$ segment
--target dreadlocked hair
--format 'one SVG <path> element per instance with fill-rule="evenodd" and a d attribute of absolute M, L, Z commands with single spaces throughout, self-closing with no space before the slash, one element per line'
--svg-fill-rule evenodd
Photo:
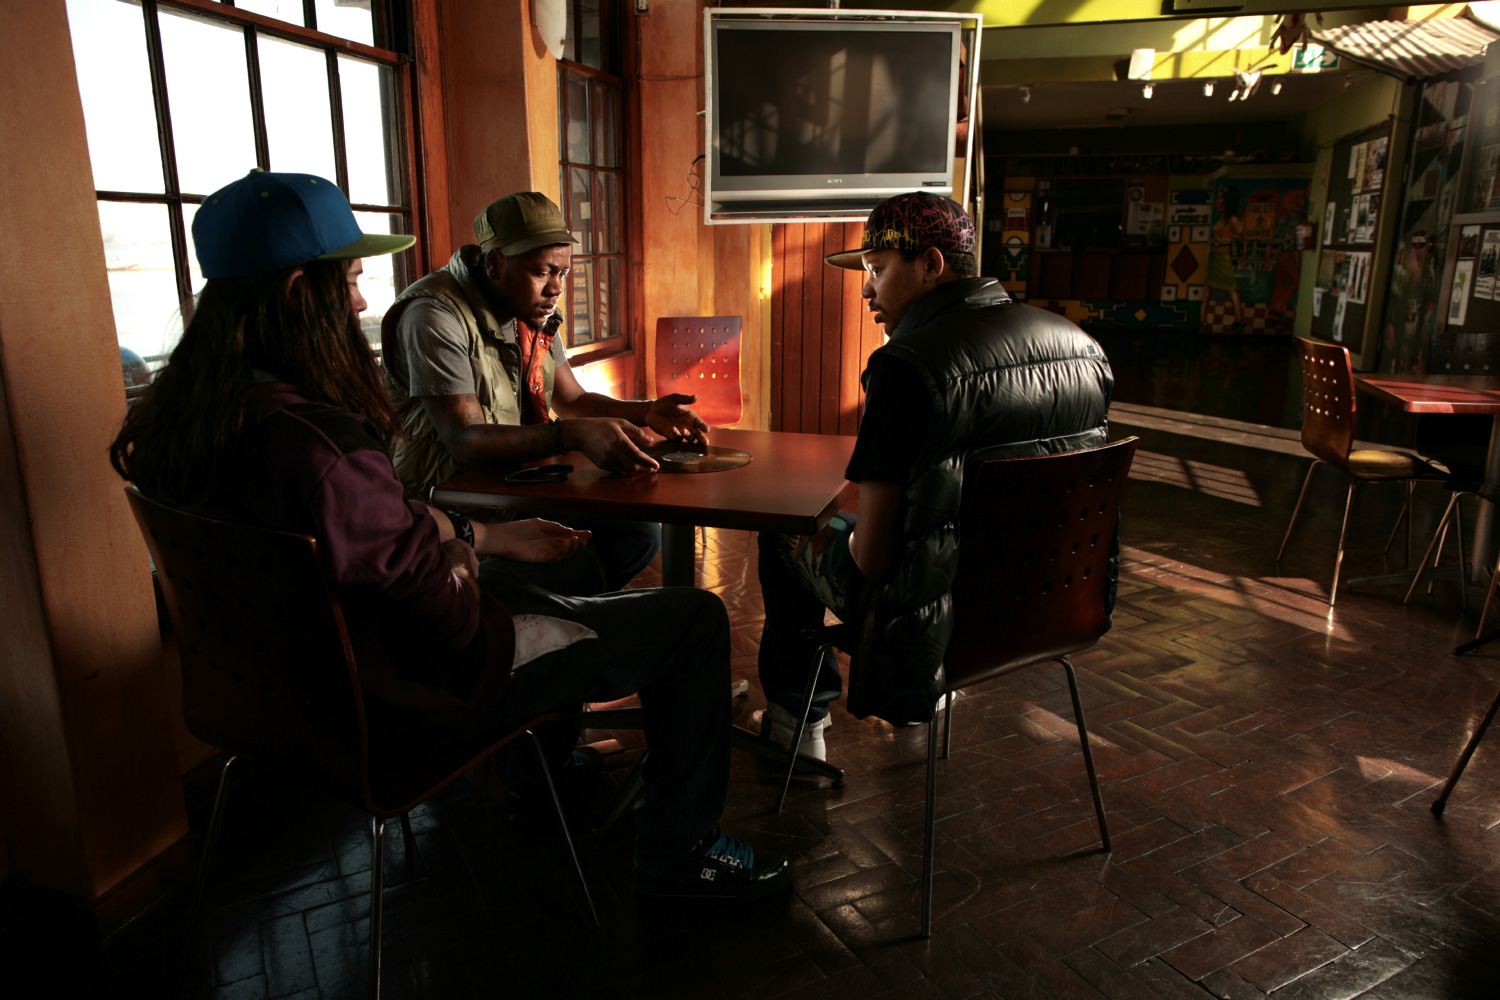
<path fill-rule="evenodd" d="M 348 293 L 347 261 L 312 261 L 296 267 L 245 277 L 209 279 L 199 296 L 190 322 L 165 366 L 131 410 L 108 453 L 115 471 L 151 496 L 172 505 L 189 506 L 206 500 L 243 426 L 245 402 L 256 368 L 297 386 L 305 396 L 368 418 L 388 448 L 400 434 L 400 426 L 384 390 L 377 363 L 362 333 Z"/>

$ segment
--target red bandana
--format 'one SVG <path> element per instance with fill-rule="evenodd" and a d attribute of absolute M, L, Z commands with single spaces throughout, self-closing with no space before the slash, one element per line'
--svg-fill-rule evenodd
<path fill-rule="evenodd" d="M 544 375 L 544 365 L 555 333 L 536 330 L 521 320 L 516 319 L 517 343 L 520 348 L 523 367 L 524 390 L 522 394 L 522 425 L 546 423 L 550 419 Z"/>

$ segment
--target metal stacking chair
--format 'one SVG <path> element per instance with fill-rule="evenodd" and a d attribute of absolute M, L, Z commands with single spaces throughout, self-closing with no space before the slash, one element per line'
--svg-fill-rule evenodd
<path fill-rule="evenodd" d="M 740 361 L 741 317 L 711 316 L 707 317 L 664 317 L 657 320 L 655 373 L 657 395 L 673 392 L 696 394 L 699 398 L 693 409 L 713 428 L 737 424 L 742 416 Z"/>
<path fill-rule="evenodd" d="M 1335 604 L 1346 535 L 1355 492 L 1360 482 L 1403 481 L 1407 486 L 1406 503 L 1385 546 L 1388 551 L 1403 520 L 1407 521 L 1410 547 L 1410 501 L 1416 482 L 1446 482 L 1450 474 L 1416 456 L 1403 452 L 1372 449 L 1353 450 L 1356 406 L 1353 371 L 1348 348 L 1297 337 L 1298 355 L 1304 396 L 1301 438 L 1304 448 L 1316 458 L 1306 476 L 1276 558 L 1279 567 L 1318 464 L 1326 464 L 1346 474 L 1350 479 L 1329 594 L 1330 608 Z"/>
<path fill-rule="evenodd" d="M 503 733 L 490 734 L 423 755 L 403 754 L 389 761 L 373 752 L 355 650 L 337 594 L 327 584 L 314 537 L 213 520 L 166 507 L 127 487 L 129 501 L 153 559 L 181 650 L 184 715 L 193 735 L 232 754 L 221 774 L 191 911 L 196 917 L 225 807 L 231 767 L 246 758 L 267 774 L 324 790 L 363 809 L 371 817 L 372 861 L 368 996 L 379 997 L 385 820 L 399 816 L 408 848 L 413 842 L 408 813 L 498 748 L 523 734 L 530 737 L 596 925 L 598 916 L 533 727 L 559 716 L 537 717 Z"/>
<path fill-rule="evenodd" d="M 974 461 L 967 466 L 959 516 L 961 542 L 952 592 L 954 629 L 944 656 L 946 713 L 942 759 L 950 754 L 955 691 L 1025 668 L 1055 662 L 1062 667 L 1068 683 L 1104 852 L 1112 848 L 1071 655 L 1091 649 L 1110 627 L 1107 599 L 1110 553 L 1116 549 L 1120 504 L 1138 439 L 1133 437 L 1096 449 L 1045 456 Z M 930 937 L 931 925 L 939 717 L 929 723 L 921 926 L 922 937 Z M 820 663 L 830 646 L 822 645 L 815 655 L 792 747 L 799 745 Z M 841 645 L 850 633 L 835 625 L 826 634 Z M 790 779 L 790 768 L 781 788 L 778 811 Z M 850 674 L 860 670 L 857 653 Z"/>

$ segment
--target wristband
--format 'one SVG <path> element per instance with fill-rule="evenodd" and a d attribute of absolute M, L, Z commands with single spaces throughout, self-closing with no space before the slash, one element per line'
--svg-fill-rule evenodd
<path fill-rule="evenodd" d="M 470 520 L 462 515 L 452 511 L 444 511 L 449 519 L 456 537 L 462 540 L 471 547 L 474 545 L 475 539 L 473 528 Z"/>
<path fill-rule="evenodd" d="M 565 453 L 569 450 L 563 440 L 561 425 L 561 420 L 557 417 L 548 422 L 552 431 L 554 447 L 559 455 Z"/>

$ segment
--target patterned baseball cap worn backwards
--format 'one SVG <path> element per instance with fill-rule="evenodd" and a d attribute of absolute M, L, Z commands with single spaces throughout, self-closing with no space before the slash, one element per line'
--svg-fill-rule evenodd
<path fill-rule="evenodd" d="M 974 222 L 960 205 L 950 199 L 924 192 L 912 192 L 891 197 L 876 206 L 867 219 L 860 248 L 825 256 L 825 263 L 840 268 L 859 270 L 863 268 L 862 255 L 865 251 L 884 249 L 919 251 L 935 246 L 946 257 L 956 254 L 974 254 Z"/>

